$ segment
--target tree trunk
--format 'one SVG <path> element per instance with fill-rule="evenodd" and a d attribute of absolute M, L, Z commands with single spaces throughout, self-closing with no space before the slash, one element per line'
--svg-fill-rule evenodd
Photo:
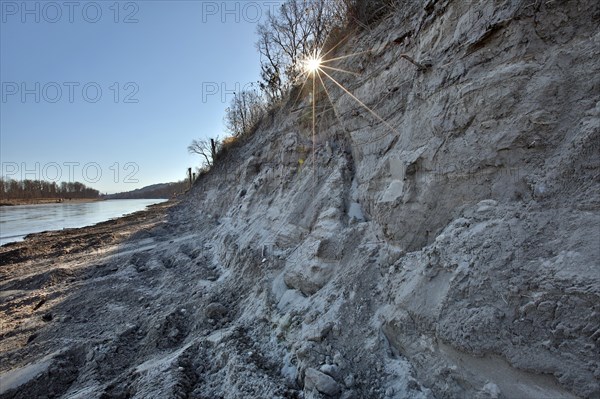
<path fill-rule="evenodd" d="M 210 140 L 211 142 L 211 156 L 213 164 L 216 158 L 216 145 L 214 139 L 211 138 Z"/>

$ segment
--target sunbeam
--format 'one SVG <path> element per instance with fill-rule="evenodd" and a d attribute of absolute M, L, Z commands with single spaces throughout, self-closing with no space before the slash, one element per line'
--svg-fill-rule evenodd
<path fill-rule="evenodd" d="M 332 70 L 337 71 L 344 73 L 350 74 L 354 76 L 360 76 L 360 74 L 350 71 L 338 68 L 327 66 L 323 64 L 324 65 L 320 65 L 320 68 L 324 68 Z"/>
<path fill-rule="evenodd" d="M 364 54 L 370 52 L 370 50 L 365 50 L 367 51 L 363 51 L 346 55 L 333 58 L 330 58 L 322 62 L 329 62 L 341 60 L 358 55 Z"/>
<path fill-rule="evenodd" d="M 341 89 L 352 98 L 368 111 L 376 118 L 392 131 L 393 133 L 398 134 L 398 132 L 386 121 L 354 95 L 327 73 L 321 69 L 320 71 L 339 87 Z"/>
<path fill-rule="evenodd" d="M 312 81 L 313 79 L 313 84 L 312 93 L 313 91 L 312 100 L 312 156 L 313 160 L 312 164 L 313 170 L 313 181 L 316 182 L 316 89 L 315 91 L 316 85 L 315 74 L 318 74 L 319 69 L 317 65 L 317 67 L 313 72 Z M 314 190 L 316 185 L 313 185 L 313 199 L 315 195 Z"/>
<path fill-rule="evenodd" d="M 326 86 L 323 80 L 320 75 L 321 74 L 317 74 L 322 85 L 326 95 L 329 101 L 332 106 L 332 111 L 333 109 L 334 114 L 344 129 L 344 130 L 348 131 L 348 130 L 339 115 L 336 109 L 332 99 Z"/>
<path fill-rule="evenodd" d="M 327 88 L 325 81 L 322 77 L 321 73 L 342 90 L 342 93 L 347 95 L 355 101 L 394 134 L 398 134 L 397 130 L 345 87 L 328 73 L 325 70 L 333 71 L 348 74 L 359 78 L 362 74 L 329 65 L 330 63 L 370 52 L 364 51 L 331 58 L 326 58 L 344 39 L 337 44 L 324 54 L 326 55 L 321 55 L 321 51 L 316 51 L 301 62 L 302 68 L 300 72 L 300 77 L 304 77 L 303 82 L 298 96 L 300 96 L 309 79 L 312 79 L 312 96 L 311 100 L 312 120 L 312 153 L 313 181 L 316 183 L 316 161 L 317 121 L 316 111 L 317 95 L 317 79 L 318 79 L 333 110 L 335 117 L 346 132 L 350 132 L 345 125 L 337 110 L 330 92 Z M 313 187 L 313 195 L 316 186 L 316 184 Z M 380 139 L 384 136 L 375 138 L 375 140 Z"/>

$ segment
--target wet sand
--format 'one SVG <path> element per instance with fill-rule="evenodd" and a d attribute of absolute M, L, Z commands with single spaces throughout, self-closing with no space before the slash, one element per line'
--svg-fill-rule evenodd
<path fill-rule="evenodd" d="M 142 239 L 149 234 L 149 230 L 156 228 L 165 222 L 168 209 L 176 203 L 171 201 L 150 206 L 147 210 L 142 211 L 87 227 L 31 234 L 24 241 L 3 245 L 0 250 L 0 372 L 4 373 L 11 368 L 22 366 L 27 353 L 34 349 L 32 345 L 42 329 L 57 316 L 47 309 L 51 303 L 57 303 L 92 276 L 109 272 L 104 266 L 110 267 L 105 261 L 106 257 L 118 256 L 123 243 L 132 238 Z M 5 386 L 0 388 L 0 393 L 5 390 Z M 8 381 L 3 378 L 3 386 Z"/>

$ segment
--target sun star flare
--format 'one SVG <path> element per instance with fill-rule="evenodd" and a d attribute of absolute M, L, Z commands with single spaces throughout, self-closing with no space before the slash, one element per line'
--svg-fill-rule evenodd
<path fill-rule="evenodd" d="M 322 59 L 317 57 L 311 57 L 305 61 L 305 69 L 307 73 L 312 74 L 313 74 L 318 71 L 321 66 L 322 62 Z"/>

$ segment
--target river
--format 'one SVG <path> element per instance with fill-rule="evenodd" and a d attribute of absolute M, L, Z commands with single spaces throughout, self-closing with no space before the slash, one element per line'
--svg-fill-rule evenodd
<path fill-rule="evenodd" d="M 82 203 L 42 204 L 38 205 L 0 206 L 0 245 L 21 240 L 28 234 L 46 231 L 89 226 L 141 210 L 150 205 L 166 201 L 162 199 L 128 199 L 124 200 L 110 200 Z"/>

